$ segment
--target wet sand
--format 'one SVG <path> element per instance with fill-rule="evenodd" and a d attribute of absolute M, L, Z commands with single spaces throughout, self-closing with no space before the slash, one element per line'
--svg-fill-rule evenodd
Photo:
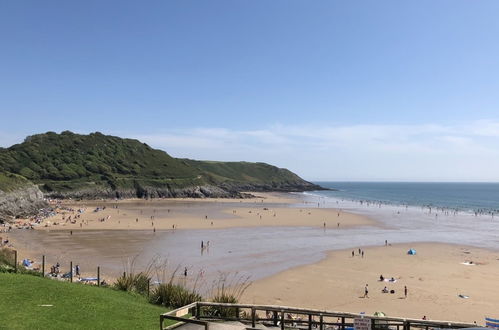
<path fill-rule="evenodd" d="M 45 254 L 48 266 L 60 262 L 62 270 L 69 270 L 68 263 L 79 264 L 84 274 L 95 276 L 97 266 L 101 266 L 101 272 L 106 279 L 111 279 L 121 274 L 132 259 L 136 260 L 135 269 L 142 269 L 154 258 L 168 259 L 170 269 L 188 267 L 191 279 L 203 272 L 207 281 L 213 280 L 219 272 L 241 272 L 255 280 L 301 264 L 320 260 L 322 254 L 317 254 L 317 249 L 327 251 L 331 236 L 346 230 L 377 225 L 374 221 L 364 216 L 357 215 L 330 208 L 319 208 L 317 204 L 299 199 L 296 195 L 275 193 L 269 194 L 258 193 L 259 199 L 176 199 L 146 200 L 64 202 L 62 206 L 74 211 L 60 209 L 57 215 L 46 219 L 36 230 L 14 229 L 9 235 L 19 253 L 20 259 L 27 257 L 39 261 Z M 318 245 L 314 247 L 306 239 L 315 236 Z M 70 216 L 76 223 L 72 224 L 67 220 Z M 77 209 L 84 209 L 84 213 L 78 213 Z M 200 245 L 203 241 L 204 250 Z"/>
<path fill-rule="evenodd" d="M 312 264 L 291 269 L 265 279 L 254 282 L 244 295 L 243 301 L 248 303 L 271 304 L 315 308 L 337 311 L 373 313 L 377 311 L 383 311 L 389 316 L 420 318 L 425 316 L 429 319 L 484 323 L 484 316 L 496 317 L 499 304 L 499 288 L 496 284 L 499 273 L 499 253 L 478 248 L 446 244 L 430 243 L 418 243 L 364 248 L 365 254 L 363 259 L 356 250 L 353 258 L 352 249 L 330 252 L 325 260 Z M 395 277 L 396 282 L 379 282 L 380 274 L 387 278 Z M 411 256 L 406 254 L 409 248 L 415 248 L 418 254 Z M 363 298 L 366 283 L 369 289 L 369 298 Z M 381 292 L 385 286 L 390 290 L 395 290 L 395 294 Z M 408 287 L 408 297 L 404 296 L 404 286 Z M 475 264 L 471 265 L 462 264 L 470 261 Z M 458 295 L 469 296 L 463 299 Z"/>

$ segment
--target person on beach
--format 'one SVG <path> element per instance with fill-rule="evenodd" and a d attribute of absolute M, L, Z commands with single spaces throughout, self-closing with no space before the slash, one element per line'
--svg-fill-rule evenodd
<path fill-rule="evenodd" d="M 184 277 L 187 277 L 187 267 L 185 267 L 184 270 Z"/>
<path fill-rule="evenodd" d="M 405 298 L 407 298 L 408 292 L 407 286 L 404 286 L 404 294 Z"/>
<path fill-rule="evenodd" d="M 364 258 L 364 251 L 362 249 L 361 254 L 362 258 Z"/>
<path fill-rule="evenodd" d="M 366 284 L 364 290 L 364 294 L 363 298 L 369 298 L 368 293 L 368 284 Z"/>
<path fill-rule="evenodd" d="M 352 257 L 356 256 L 355 255 L 355 252 L 353 250 L 352 252 Z"/>

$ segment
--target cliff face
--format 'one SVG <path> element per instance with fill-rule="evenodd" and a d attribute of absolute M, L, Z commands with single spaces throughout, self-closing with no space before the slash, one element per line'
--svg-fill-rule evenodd
<path fill-rule="evenodd" d="M 37 214 L 40 209 L 46 207 L 47 205 L 43 198 L 43 194 L 36 185 L 26 185 L 10 191 L 4 191 L 0 190 L 0 222 L 7 222 L 19 217 L 25 217 Z"/>
<path fill-rule="evenodd" d="M 226 190 L 216 186 L 210 185 L 199 185 L 201 186 L 177 187 L 171 187 L 165 186 L 161 187 L 147 186 L 142 186 L 135 188 L 124 189 L 124 188 L 113 188 L 102 186 L 84 189 L 65 191 L 55 191 L 44 194 L 48 197 L 67 199 L 67 198 L 78 199 L 118 198 L 184 198 L 188 197 L 193 198 L 203 198 L 207 197 L 216 198 L 244 198 L 250 196 L 236 191 Z"/>

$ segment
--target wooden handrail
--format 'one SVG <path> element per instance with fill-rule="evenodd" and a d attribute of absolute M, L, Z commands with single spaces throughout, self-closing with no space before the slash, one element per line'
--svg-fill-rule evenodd
<path fill-rule="evenodd" d="M 297 323 L 297 320 L 284 319 L 285 314 L 299 314 L 306 315 L 309 317 L 299 321 L 300 324 L 307 324 L 310 330 L 315 323 L 321 329 L 328 325 L 341 325 L 340 329 L 344 330 L 346 326 L 350 325 L 354 322 L 345 322 L 345 319 L 355 319 L 361 317 L 365 317 L 377 321 L 397 324 L 397 329 L 399 325 L 406 329 L 413 327 L 428 328 L 428 327 L 451 328 L 459 328 L 476 327 L 476 324 L 457 322 L 434 320 L 426 320 L 405 318 L 389 317 L 383 317 L 352 313 L 344 312 L 337 312 L 313 309 L 309 309 L 285 306 L 245 304 L 237 304 L 206 302 L 196 302 L 163 314 L 161 319 L 166 318 L 179 321 L 204 325 L 206 330 L 208 330 L 208 322 L 199 320 L 202 316 L 201 309 L 203 307 L 236 308 L 236 310 L 245 309 L 249 309 L 251 318 L 246 321 L 250 321 L 253 328 L 255 327 L 257 311 L 266 311 L 273 312 L 273 318 L 264 320 L 277 322 L 276 316 L 280 314 L 278 319 L 281 321 L 281 328 L 284 328 L 284 323 Z M 176 312 L 185 309 L 190 309 L 196 307 L 196 320 L 173 316 Z M 324 317 L 330 317 L 341 318 L 341 322 L 325 322 Z M 203 318 L 214 318 L 223 320 L 234 319 L 233 317 L 222 317 L 207 316 Z M 319 321 L 314 320 L 313 316 L 319 317 Z"/>

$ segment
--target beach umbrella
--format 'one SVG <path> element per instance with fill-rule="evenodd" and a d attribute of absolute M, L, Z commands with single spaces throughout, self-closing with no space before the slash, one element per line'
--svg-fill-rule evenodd
<path fill-rule="evenodd" d="M 411 248 L 407 253 L 407 254 L 411 255 L 415 255 L 416 254 L 416 250 Z"/>

